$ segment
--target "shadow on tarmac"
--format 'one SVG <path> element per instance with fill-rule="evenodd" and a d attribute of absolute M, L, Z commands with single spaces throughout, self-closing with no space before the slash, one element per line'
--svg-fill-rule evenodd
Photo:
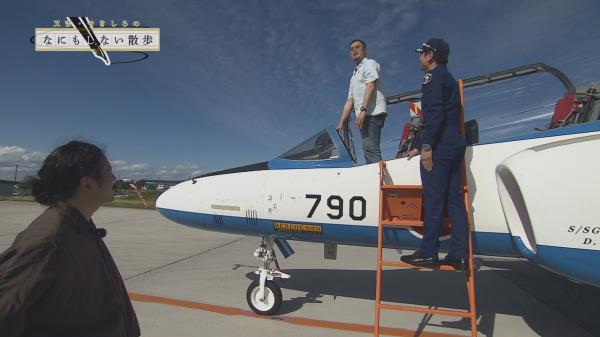
<path fill-rule="evenodd" d="M 526 261 L 505 261 L 487 260 L 479 263 L 495 270 L 480 270 L 475 273 L 478 322 L 478 331 L 488 337 L 493 336 L 496 313 L 522 317 L 534 332 L 542 336 L 557 336 L 564 337 L 564 331 L 555 330 L 558 323 L 550 324 L 544 314 L 523 305 L 507 287 L 498 288 L 497 279 L 499 275 L 538 300 L 577 324 L 595 336 L 600 335 L 600 305 L 600 289 L 590 286 L 575 284 L 558 275 L 546 271 Z M 421 271 L 416 269 L 391 269 L 383 271 L 382 284 L 382 301 L 386 302 L 428 306 L 434 305 L 440 308 L 468 309 L 468 299 L 465 280 L 466 273 L 460 272 Z M 363 299 L 374 301 L 376 272 L 372 270 L 305 269 L 284 269 L 292 278 L 278 282 L 282 289 L 289 289 L 307 293 L 303 296 L 284 300 L 278 314 L 288 314 L 297 311 L 306 303 L 322 303 L 319 299 L 324 295 Z M 465 318 L 443 321 L 440 326 L 470 331 L 470 321 Z M 432 325 L 429 315 L 424 315 L 417 331 L 421 330 L 427 325 Z M 248 279 L 255 279 L 255 273 L 246 273 Z"/>

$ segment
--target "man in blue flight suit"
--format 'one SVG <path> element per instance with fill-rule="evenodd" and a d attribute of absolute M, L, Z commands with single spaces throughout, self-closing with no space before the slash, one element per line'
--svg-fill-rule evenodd
<path fill-rule="evenodd" d="M 424 233 L 420 248 L 415 253 L 400 257 L 403 262 L 419 266 L 436 266 L 440 264 L 438 257 L 439 235 L 443 223 L 444 213 L 447 208 L 451 225 L 451 240 L 448 254 L 441 264 L 454 266 L 457 270 L 466 270 L 468 258 L 468 234 L 466 210 L 461 190 L 462 168 L 466 145 L 465 139 L 460 130 L 461 114 L 461 105 L 458 84 L 447 68 L 449 45 L 442 39 L 434 38 L 429 40 L 416 50 L 420 55 L 421 68 L 425 73 L 422 84 L 422 108 L 424 116 L 424 124 L 421 137 L 417 147 L 409 152 L 408 159 L 420 154 L 421 158 L 420 170 L 423 187 L 424 221 Z"/>

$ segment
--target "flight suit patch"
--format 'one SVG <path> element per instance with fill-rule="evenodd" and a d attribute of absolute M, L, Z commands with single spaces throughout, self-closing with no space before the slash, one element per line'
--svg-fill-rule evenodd
<path fill-rule="evenodd" d="M 424 76 L 423 81 L 423 85 L 425 85 L 431 82 L 432 78 L 432 74 L 430 73 L 426 73 Z"/>

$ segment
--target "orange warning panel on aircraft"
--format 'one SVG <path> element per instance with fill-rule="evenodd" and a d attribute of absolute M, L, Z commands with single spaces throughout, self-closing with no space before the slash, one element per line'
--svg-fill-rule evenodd
<path fill-rule="evenodd" d="M 392 188 L 385 188 L 383 191 L 383 200 L 384 204 L 383 211 L 383 219 L 391 221 L 421 221 L 422 217 L 422 186 L 415 187 L 411 186 L 402 187 L 400 186 L 388 186 Z"/>
<path fill-rule="evenodd" d="M 322 234 L 322 225 L 306 224 L 292 223 L 278 222 L 274 221 L 273 224 L 275 231 L 282 232 L 293 232 L 297 233 L 316 234 Z"/>

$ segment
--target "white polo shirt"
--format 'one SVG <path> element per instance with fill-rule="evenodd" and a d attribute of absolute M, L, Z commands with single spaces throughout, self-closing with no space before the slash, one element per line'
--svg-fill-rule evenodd
<path fill-rule="evenodd" d="M 387 113 L 386 100 L 383 93 L 384 89 L 383 79 L 380 70 L 379 64 L 375 61 L 365 57 L 360 64 L 355 67 L 350 82 L 348 98 L 353 100 L 354 111 L 357 117 L 360 115 L 360 107 L 363 106 L 364 96 L 366 88 L 366 83 L 372 82 L 376 80 L 376 99 L 372 98 L 367 109 L 367 115 L 377 115 Z"/>

